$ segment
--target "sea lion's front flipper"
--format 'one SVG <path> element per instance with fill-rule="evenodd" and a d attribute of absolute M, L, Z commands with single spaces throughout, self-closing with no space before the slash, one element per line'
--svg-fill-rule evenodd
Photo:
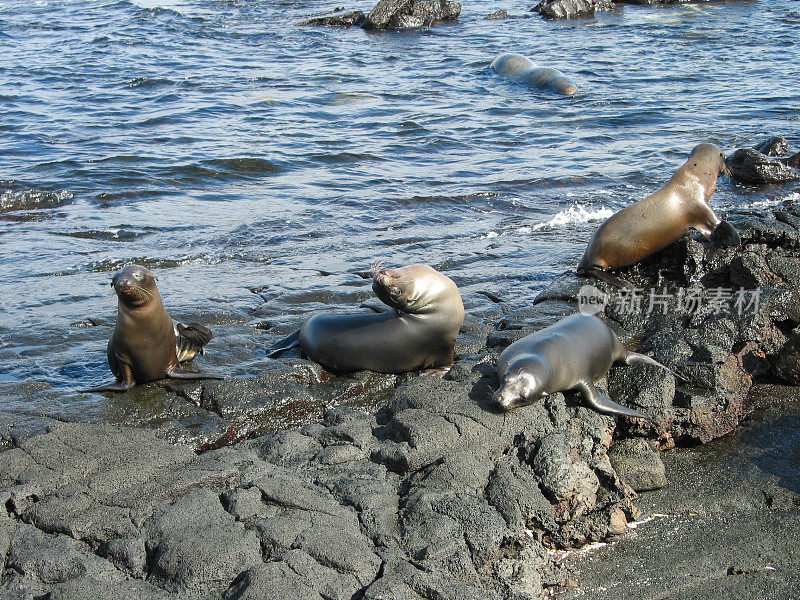
<path fill-rule="evenodd" d="M 636 352 L 628 351 L 624 359 L 625 365 L 644 364 L 659 367 L 667 371 L 674 376 L 683 381 L 687 380 L 671 369 L 648 356 Z"/>
<path fill-rule="evenodd" d="M 178 368 L 168 369 L 166 373 L 167 378 L 172 379 L 186 380 L 203 379 L 215 379 L 220 380 L 224 379 L 224 376 L 217 374 L 205 372 L 196 372 L 188 371 Z"/>
<path fill-rule="evenodd" d="M 579 269 L 577 275 L 581 277 L 591 277 L 609 284 L 618 289 L 627 289 L 632 290 L 635 286 L 630 282 L 609 272 L 604 271 L 597 267 L 591 267 L 587 269 Z"/>
<path fill-rule="evenodd" d="M 274 358 L 291 349 L 300 345 L 300 330 L 298 329 L 297 331 L 277 342 L 267 350 L 267 358 Z"/>
<path fill-rule="evenodd" d="M 116 383 L 106 384 L 105 385 L 89 389 L 79 390 L 80 393 L 85 393 L 104 392 L 108 391 L 119 392 L 124 392 L 130 390 L 134 385 L 133 383 L 117 382 Z"/>
<path fill-rule="evenodd" d="M 583 395 L 590 405 L 600 412 L 639 418 L 650 420 L 648 416 L 638 411 L 626 407 L 616 403 L 609 398 L 598 391 L 592 382 L 588 381 L 579 383 L 576 387 Z"/>
<path fill-rule="evenodd" d="M 737 247 L 741 245 L 741 239 L 738 232 L 733 227 L 731 224 L 724 220 L 719 222 L 711 234 L 710 238 L 715 244 L 726 247 Z"/>

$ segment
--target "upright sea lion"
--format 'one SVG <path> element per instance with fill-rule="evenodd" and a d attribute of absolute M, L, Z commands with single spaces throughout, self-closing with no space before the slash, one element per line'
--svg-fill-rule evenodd
<path fill-rule="evenodd" d="M 87 392 L 108 391 L 125 391 L 136 385 L 167 378 L 180 379 L 222 379 L 221 376 L 203 372 L 190 372 L 180 368 L 178 352 L 186 359 L 193 358 L 211 338 L 211 332 L 201 325 L 194 323 L 187 325 L 174 323 L 164 307 L 152 273 L 142 266 L 130 265 L 115 274 L 111 282 L 118 297 L 118 313 L 116 325 L 107 349 L 108 362 L 117 382 L 86 390 Z"/>
<path fill-rule="evenodd" d="M 547 89 L 563 95 L 572 96 L 578 92 L 577 86 L 561 72 L 553 68 L 539 67 L 532 61 L 523 55 L 506 53 L 498 56 L 491 64 L 491 68 L 500 74 L 540 89 Z"/>
<path fill-rule="evenodd" d="M 620 287 L 620 279 L 606 274 L 608 270 L 632 265 L 675 242 L 690 228 L 695 228 L 704 236 L 722 245 L 737 246 L 741 243 L 739 235 L 730 224 L 719 219 L 710 206 L 709 201 L 715 189 L 719 173 L 726 172 L 724 157 L 720 149 L 715 145 L 705 143 L 695 147 L 686 163 L 679 168 L 666 185 L 654 193 L 614 214 L 601 225 L 592 238 L 578 266 L 577 273 L 584 276 L 594 276 Z"/>
<path fill-rule="evenodd" d="M 492 398 L 498 407 L 505 411 L 534 402 L 546 394 L 575 389 L 579 390 L 590 405 L 601 412 L 641 418 L 649 418 L 641 412 L 619 405 L 598 391 L 593 382 L 606 374 L 614 362 L 623 361 L 627 364 L 647 364 L 669 369 L 647 356 L 626 350 L 613 330 L 596 316 L 577 313 L 560 320 L 555 324 L 525 337 L 509 345 L 499 357 L 497 371 L 503 382 Z"/>
<path fill-rule="evenodd" d="M 299 344 L 306 356 L 334 372 L 349 372 L 364 370 L 386 373 L 404 373 L 420 369 L 450 368 L 454 358 L 454 343 L 464 319 L 464 308 L 459 290 L 451 279 L 427 265 L 416 264 L 398 269 L 386 269 L 376 265 L 372 267 L 373 290 L 383 302 L 393 309 L 383 313 L 347 314 L 318 313 L 303 324 L 301 329 L 273 346 L 267 354 L 272 357 Z"/>

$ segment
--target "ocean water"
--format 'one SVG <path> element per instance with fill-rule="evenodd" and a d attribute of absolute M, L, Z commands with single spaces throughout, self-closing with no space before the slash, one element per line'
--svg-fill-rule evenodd
<path fill-rule="evenodd" d="M 104 353 L 117 311 L 109 277 L 125 263 L 141 263 L 155 272 L 165 304 L 175 318 L 204 321 L 216 334 L 199 366 L 235 377 L 259 373 L 268 363 L 263 350 L 320 308 L 353 309 L 373 295 L 363 273 L 378 259 L 393 267 L 422 261 L 444 271 L 459 284 L 469 313 L 492 322 L 503 309 L 479 292 L 488 291 L 512 305 L 529 302 L 554 275 L 574 267 L 597 224 L 618 209 L 661 187 L 698 142 L 715 142 L 728 152 L 771 135 L 784 135 L 800 150 L 800 54 L 797 43 L 800 7 L 795 0 L 717 2 L 660 6 L 624 6 L 613 12 L 568 22 L 545 21 L 529 11 L 534 2 L 466 2 L 458 22 L 411 31 L 382 33 L 351 29 L 299 27 L 297 22 L 343 5 L 339 2 L 240 0 L 0 0 L 0 421 L 22 427 L 42 417 L 113 420 L 112 399 L 77 391 L 111 379 Z M 575 98 L 564 98 L 501 79 L 487 66 L 502 52 L 518 52 L 566 73 L 581 89 Z M 796 186 L 751 188 L 721 178 L 712 202 L 721 214 L 733 207 L 763 211 L 798 190 Z M 503 7 L 513 18 L 485 21 L 483 17 Z M 345 6 L 369 11 L 370 2 Z"/>

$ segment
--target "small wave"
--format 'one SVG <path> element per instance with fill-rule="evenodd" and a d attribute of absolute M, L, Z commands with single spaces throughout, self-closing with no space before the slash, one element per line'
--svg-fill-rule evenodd
<path fill-rule="evenodd" d="M 566 209 L 555 214 L 552 219 L 544 223 L 539 223 L 533 226 L 532 230 L 537 231 L 545 229 L 553 229 L 572 224 L 578 224 L 604 220 L 615 214 L 612 209 L 605 207 L 596 208 L 583 206 L 579 204 L 574 204 Z"/>
<path fill-rule="evenodd" d="M 36 209 L 58 206 L 73 199 L 73 193 L 64 190 L 56 191 L 38 191 L 30 189 L 19 191 L 6 191 L 0 192 L 0 211 L 10 211 Z"/>

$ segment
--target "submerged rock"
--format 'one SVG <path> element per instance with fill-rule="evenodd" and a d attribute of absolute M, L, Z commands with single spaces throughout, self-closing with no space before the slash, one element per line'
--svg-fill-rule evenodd
<path fill-rule="evenodd" d="M 338 13 L 321 17 L 312 18 L 298 24 L 301 26 L 327 26 L 348 27 L 357 26 L 363 24 L 366 19 L 366 15 L 361 11 L 357 10 L 348 12 Z"/>

